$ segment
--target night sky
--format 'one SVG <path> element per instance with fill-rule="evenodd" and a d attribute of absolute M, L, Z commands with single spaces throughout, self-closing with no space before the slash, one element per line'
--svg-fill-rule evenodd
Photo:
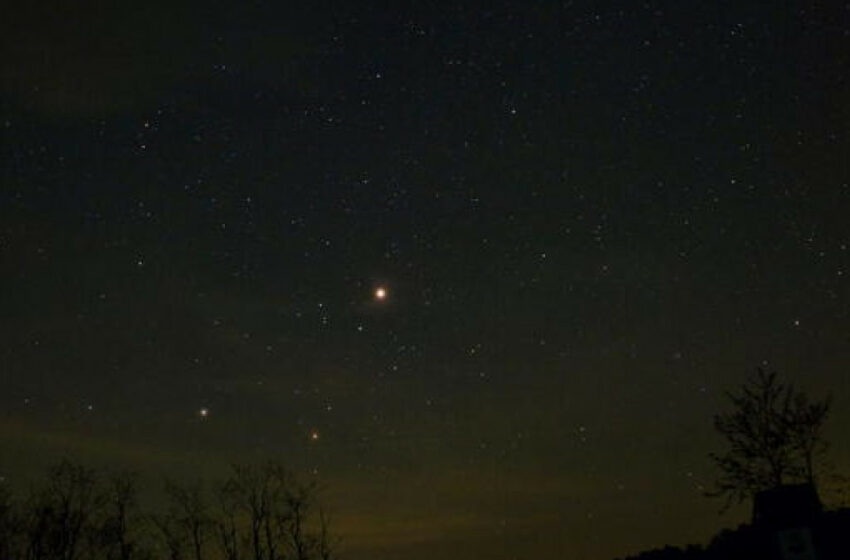
<path fill-rule="evenodd" d="M 747 518 L 747 505 L 720 516 L 721 502 L 703 496 L 714 475 L 707 453 L 719 447 L 711 416 L 725 409 L 725 394 L 763 366 L 818 397 L 835 397 L 827 432 L 836 469 L 850 475 L 850 8 L 846 2 L 744 1 L 550 2 L 460 2 L 210 2 L 23 3 L 2 11 L 0 98 L 0 476 L 20 481 L 66 454 L 93 465 L 130 465 L 145 476 L 211 476 L 235 461 L 275 459 L 322 482 L 347 559 L 606 559 L 656 546 L 702 542 Z"/>

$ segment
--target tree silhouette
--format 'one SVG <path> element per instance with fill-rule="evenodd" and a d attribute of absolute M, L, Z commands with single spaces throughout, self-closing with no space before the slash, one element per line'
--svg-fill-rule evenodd
<path fill-rule="evenodd" d="M 104 490 L 104 498 L 103 517 L 99 524 L 99 545 L 103 552 L 104 557 L 110 560 L 134 560 L 141 557 L 145 557 L 146 552 L 140 545 L 138 534 L 142 529 L 141 525 L 142 521 L 138 513 L 137 486 L 136 478 L 132 474 L 125 472 L 119 472 L 111 475 Z"/>
<path fill-rule="evenodd" d="M 11 491 L 5 483 L 0 483 L 0 558 L 11 559 L 16 552 L 21 549 L 22 527 L 19 511 L 17 505 L 13 500 Z"/>
<path fill-rule="evenodd" d="M 726 439 L 727 449 L 721 453 L 711 453 L 710 457 L 720 472 L 715 489 L 710 495 L 726 497 L 726 509 L 735 501 L 740 502 L 755 495 L 759 491 L 777 487 L 788 482 L 815 482 L 815 460 L 827 449 L 822 434 L 822 426 L 827 417 L 830 405 L 830 400 L 810 402 L 807 395 L 793 386 L 779 383 L 776 373 L 767 373 L 759 367 L 755 376 L 742 385 L 737 392 L 726 393 L 732 405 L 732 411 L 714 416 L 714 428 Z"/>
<path fill-rule="evenodd" d="M 166 507 L 157 514 L 143 513 L 138 506 L 137 478 L 126 473 L 103 473 L 66 460 L 50 467 L 46 481 L 32 487 L 26 499 L 18 500 L 6 481 L 0 481 L 0 560 L 202 560 L 206 559 L 243 560 L 333 560 L 337 542 L 331 534 L 327 516 L 318 504 L 316 484 L 300 482 L 297 477 L 276 463 L 234 466 L 229 476 L 215 484 L 165 482 Z"/>
<path fill-rule="evenodd" d="M 334 544 L 328 526 L 328 517 L 320 509 L 317 520 L 311 515 L 317 494 L 315 485 L 302 483 L 293 475 L 277 464 L 269 463 L 261 466 L 247 465 L 234 465 L 230 475 L 220 487 L 218 494 L 221 511 L 217 521 L 217 532 L 223 555 L 229 560 L 248 558 L 252 560 L 278 560 L 282 559 L 307 560 L 314 558 L 329 560 L 333 557 Z M 240 543 L 245 545 L 247 557 L 240 554 Z"/>
<path fill-rule="evenodd" d="M 166 481 L 165 491 L 169 499 L 169 506 L 163 517 L 157 525 L 160 530 L 173 557 L 176 551 L 182 551 L 184 543 L 188 545 L 192 560 L 204 560 L 204 547 L 209 537 L 212 523 L 201 483 L 193 485 L 184 485 L 171 481 Z M 179 559 L 183 554 L 177 552 Z"/>
<path fill-rule="evenodd" d="M 336 538 L 332 537 L 330 529 L 330 517 L 324 509 L 320 509 L 319 514 L 319 531 L 317 543 L 317 552 L 319 560 L 331 560 L 334 558 L 336 549 L 339 542 Z"/>
<path fill-rule="evenodd" d="M 801 392 L 795 392 L 787 422 L 792 447 L 801 463 L 798 468 L 802 468 L 802 475 L 806 481 L 814 485 L 816 481 L 815 467 L 817 459 L 824 455 L 828 449 L 828 442 L 824 439 L 821 430 L 830 410 L 831 400 L 828 398 L 822 401 L 810 402 L 807 395 Z"/>
<path fill-rule="evenodd" d="M 184 552 L 186 541 L 183 530 L 178 521 L 174 516 L 167 514 L 162 515 L 152 515 L 151 520 L 158 533 L 158 538 L 162 542 L 167 553 L 168 560 L 184 560 Z"/>
<path fill-rule="evenodd" d="M 103 498 L 98 490 L 95 470 L 65 460 L 50 468 L 45 487 L 32 491 L 24 522 L 28 539 L 27 558 L 33 560 L 76 560 L 83 557 L 95 537 L 93 525 L 95 517 L 103 505 Z"/>
<path fill-rule="evenodd" d="M 215 519 L 214 524 L 219 547 L 225 560 L 240 560 L 240 540 L 238 506 L 239 498 L 230 484 L 225 483 L 220 485 L 217 492 L 218 504 L 218 514 Z"/>
<path fill-rule="evenodd" d="M 283 471 L 269 464 L 260 468 L 249 465 L 234 465 L 230 476 L 221 487 L 222 499 L 229 503 L 247 522 L 250 553 L 252 560 L 275 560 L 277 547 L 279 543 L 277 523 L 285 483 Z M 232 554 L 229 544 L 225 554 Z"/>

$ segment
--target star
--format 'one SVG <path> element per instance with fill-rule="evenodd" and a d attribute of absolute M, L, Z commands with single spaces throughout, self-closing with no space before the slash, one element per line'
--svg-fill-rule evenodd
<path fill-rule="evenodd" d="M 388 292 L 386 288 L 382 286 L 380 286 L 375 289 L 374 294 L 375 299 L 381 301 L 386 299 L 388 295 Z"/>
<path fill-rule="evenodd" d="M 198 410 L 198 416 L 203 419 L 207 418 L 210 414 L 210 410 L 206 407 L 203 407 Z"/>

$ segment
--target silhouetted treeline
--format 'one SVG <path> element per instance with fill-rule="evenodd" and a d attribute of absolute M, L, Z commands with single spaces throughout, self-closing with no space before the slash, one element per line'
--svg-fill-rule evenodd
<path fill-rule="evenodd" d="M 703 548 L 697 545 L 690 545 L 685 549 L 669 546 L 665 546 L 664 548 L 651 550 L 641 553 L 636 556 L 629 556 L 622 560 L 701 560 L 705 558 Z"/>
<path fill-rule="evenodd" d="M 818 493 L 816 472 L 828 448 L 822 429 L 831 409 L 831 399 L 813 400 L 803 391 L 779 380 L 778 375 L 758 368 L 755 376 L 727 395 L 732 410 L 714 416 L 714 427 L 726 444 L 722 450 L 709 455 L 718 469 L 716 488 L 707 495 L 726 497 L 726 508 L 736 501 L 753 500 L 753 524 L 742 525 L 736 530 L 723 530 L 714 537 L 706 547 L 691 545 L 683 549 L 669 546 L 627 557 L 623 560 L 847 560 L 850 556 L 850 509 L 824 511 Z M 846 481 L 845 477 L 833 475 L 838 480 Z"/>
<path fill-rule="evenodd" d="M 781 538 L 780 532 L 772 528 L 744 524 L 734 530 L 725 529 L 715 535 L 707 546 L 692 545 L 682 548 L 669 546 L 644 552 L 623 558 L 623 560 L 779 560 L 783 557 L 779 551 Z M 850 557 L 850 507 L 837 510 L 824 512 L 811 527 L 811 542 L 817 560 L 845 560 Z M 809 558 L 809 556 L 788 556 L 792 558 Z"/>
<path fill-rule="evenodd" d="M 0 483 L 0 560 L 243 560 L 330 560 L 335 557 L 334 540 L 329 531 L 327 517 L 316 501 L 316 486 L 302 482 L 277 464 L 234 466 L 227 478 L 206 485 L 200 482 L 189 484 L 167 481 L 164 485 L 165 506 L 156 512 L 143 511 L 138 502 L 138 483 L 135 476 L 124 472 L 104 473 L 66 460 L 51 467 L 43 481 L 24 491 L 9 488 L 7 483 Z"/>

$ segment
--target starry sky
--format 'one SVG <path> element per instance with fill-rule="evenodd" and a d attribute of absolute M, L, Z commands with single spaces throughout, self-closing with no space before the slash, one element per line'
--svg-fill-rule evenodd
<path fill-rule="evenodd" d="M 712 415 L 725 409 L 724 394 L 763 366 L 818 397 L 833 394 L 835 408 L 826 428 L 836 469 L 850 475 L 850 82 L 850 6 L 845 2 L 504 1 L 480 2 L 150 2 L 20 2 L 3 16 L 0 100 L 0 475 L 15 481 L 66 454 L 97 465 L 129 465 L 144 474 L 215 475 L 233 461 L 273 458 L 322 481 L 348 560 L 566 558 L 604 560 L 660 545 L 701 542 L 747 518 L 745 505 L 719 516 L 720 503 L 703 496 L 714 475 L 707 454 L 721 443 L 712 430 Z"/>

